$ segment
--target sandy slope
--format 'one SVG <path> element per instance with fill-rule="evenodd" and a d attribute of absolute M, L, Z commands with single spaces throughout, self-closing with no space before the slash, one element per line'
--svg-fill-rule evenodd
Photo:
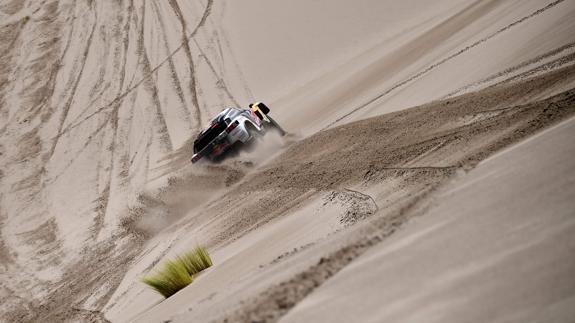
<path fill-rule="evenodd" d="M 280 115 L 286 126 L 296 127 L 307 135 L 337 122 L 346 122 L 414 106 L 499 82 L 509 76 L 507 72 L 521 73 L 573 52 L 573 36 L 575 25 L 569 17 L 573 16 L 575 8 L 567 1 L 436 1 L 432 4 L 423 2 L 371 1 L 369 6 L 374 10 L 365 16 L 385 22 L 384 29 L 367 35 L 378 35 L 367 40 L 369 47 L 356 46 L 356 52 L 349 51 L 345 41 L 332 42 L 330 37 L 317 38 L 313 33 L 304 32 L 307 24 L 290 24 L 290 30 L 299 36 L 289 42 L 296 50 L 290 51 L 285 64 L 271 68 L 277 58 L 264 52 L 253 53 L 249 50 L 256 46 L 252 41 L 252 34 L 259 40 L 256 24 L 250 26 L 247 33 L 240 33 L 245 27 L 233 31 L 242 42 L 236 46 L 241 49 L 247 43 L 245 53 L 234 50 L 240 59 L 245 55 L 245 66 L 254 61 L 271 67 L 263 70 L 251 69 L 252 76 L 246 71 L 246 78 L 254 84 L 254 92 L 260 97 L 265 95 L 281 108 Z M 328 11 L 315 10 L 287 17 L 296 21 L 317 21 L 328 35 L 345 35 L 354 31 L 340 31 L 346 27 L 356 31 L 361 28 L 338 25 L 339 11 L 362 10 L 335 5 Z M 290 91 L 284 96 L 275 96 L 286 84 L 279 81 L 270 84 L 264 71 L 272 70 L 281 76 L 291 69 L 309 70 L 300 79 L 316 79 L 310 83 L 301 80 L 299 91 Z M 317 62 L 305 60 L 311 55 L 302 48 L 325 46 L 320 52 L 336 52 L 343 57 L 322 60 L 323 68 L 316 68 Z M 275 25 L 276 15 L 269 15 L 267 30 L 281 34 L 286 25 Z M 237 4 L 240 21 L 247 21 L 252 8 Z M 281 47 L 285 37 L 272 40 L 269 36 L 263 39 L 267 47 Z M 413 13 L 412 7 L 422 8 L 422 16 Z M 280 6 L 282 14 L 288 9 Z M 264 93 L 258 94 L 260 87 Z"/>
<path fill-rule="evenodd" d="M 247 308 L 232 316 L 231 321 L 252 319 L 283 314 L 309 292 L 375 242 L 372 237 L 388 230 L 394 230 L 412 216 L 406 209 L 444 183 L 460 170 L 470 167 L 495 151 L 520 139 L 542 127 L 574 113 L 574 97 L 571 91 L 544 101 L 526 105 L 516 105 L 526 92 L 544 92 L 561 80 L 567 82 L 575 78 L 573 66 L 524 83 L 490 89 L 458 98 L 403 111 L 325 131 L 293 144 L 288 150 L 258 170 L 253 171 L 234 188 L 198 212 L 192 212 L 173 227 L 169 236 L 161 235 L 149 250 L 152 254 L 165 247 L 168 236 L 175 243 L 170 249 L 180 250 L 202 236 L 216 252 L 214 257 L 219 265 L 204 274 L 190 287 L 138 316 L 135 320 L 154 322 L 166 318 L 166 313 L 176 321 L 221 319 L 223 309 L 236 309 L 240 300 L 245 300 Z M 113 320 L 124 320 L 156 303 L 160 299 L 133 282 L 135 277 L 129 277 L 120 290 L 127 289 L 127 294 L 111 299 L 109 317 Z M 153 259 L 143 259 L 136 266 L 144 266 Z M 349 226 L 365 219 L 373 219 L 362 225 Z M 292 291 L 290 285 L 305 294 Z"/>
<path fill-rule="evenodd" d="M 516 141 L 555 118 L 561 118 L 556 113 L 560 111 L 567 116 L 574 112 L 573 90 L 548 100 L 521 106 L 507 105 L 528 92 L 546 91 L 544 84 L 552 84 L 555 77 L 565 79 L 563 72 L 509 87 L 489 89 L 458 98 L 386 115 L 336 128 L 315 135 L 292 148 L 313 148 L 321 139 L 337 143 L 332 151 L 323 151 L 311 156 L 305 154 L 306 161 L 313 163 L 310 170 L 303 171 L 307 178 L 314 178 L 311 173 L 321 178 L 323 161 L 336 166 L 320 183 L 328 189 L 345 190 L 349 187 L 370 197 L 377 207 L 372 214 L 362 214 L 368 220 L 348 230 L 331 235 L 288 260 L 282 265 L 288 267 L 311 262 L 307 269 L 287 279 L 276 272 L 278 283 L 248 297 L 245 303 L 231 311 L 226 317 L 231 321 L 274 320 L 283 315 L 315 289 L 364 252 L 398 229 L 415 216 L 426 214 L 436 188 L 448 183 L 450 179 L 499 149 Z M 206 315 L 202 310 L 203 306 L 196 304 L 192 313 L 181 314 L 179 318 L 183 323 L 191 314 Z M 257 288 L 251 285 L 252 281 L 243 278 L 245 282 L 241 289 L 244 295 Z M 166 308 L 179 300 L 175 297 L 159 307 Z M 357 301 L 374 294 L 361 295 L 361 290 L 353 297 Z M 386 305 L 374 299 L 372 310 Z M 313 319 L 330 321 L 329 314 L 322 318 L 321 314 Z M 347 150 L 351 142 L 357 143 L 356 149 Z M 558 212 L 570 212 L 564 204 Z M 175 308 L 185 308 L 190 305 L 178 304 Z M 396 122 L 407 126 L 410 130 L 397 126 Z M 346 295 L 345 289 L 337 289 L 342 295 Z M 342 157 L 339 163 L 333 160 L 338 157 Z M 220 312 L 211 314 L 221 318 Z M 370 139 L 361 139 L 368 133 Z M 333 309 L 329 313 L 337 314 Z M 287 177 L 294 177 L 292 172 Z"/>
<path fill-rule="evenodd" d="M 232 94 L 233 77 L 223 78 L 227 69 L 233 75 L 234 64 L 227 66 L 217 48 L 206 44 L 217 44 L 217 34 L 210 19 L 212 2 L 193 2 L 91 1 L 87 2 L 67 1 L 2 1 L 2 22 L 2 54 L 0 91 L 2 182 L 2 243 L 3 249 L 2 296 L 22 305 L 24 318 L 31 313 L 27 308 L 36 308 L 47 293 L 59 293 L 60 282 L 82 280 L 80 286 L 72 290 L 73 298 L 87 304 L 75 312 L 82 316 L 82 309 L 93 310 L 100 308 L 122 276 L 128 262 L 138 253 L 140 242 L 121 225 L 148 202 L 142 193 L 163 173 L 154 170 L 163 156 L 182 145 L 209 117 L 224 105 L 236 103 L 243 93 L 241 87 Z M 76 277 L 69 269 L 78 262 L 91 265 L 101 257 L 110 259 L 108 267 L 87 277 L 81 269 Z M 59 303 L 47 306 L 46 312 L 58 312 Z M 63 306 L 69 308 L 72 301 L 61 300 Z M 8 308 L 13 301 L 2 301 Z"/>
<path fill-rule="evenodd" d="M 0 9 L 0 319 L 11 321 L 78 321 L 175 320 L 262 317 L 277 318 L 366 249 L 410 218 L 409 212 L 460 169 L 469 168 L 492 153 L 572 114 L 574 41 L 573 2 L 567 1 L 419 1 L 339 1 L 152 1 L 39 1 L 1 0 Z M 292 133 L 286 138 L 269 137 L 256 151 L 217 165 L 189 165 L 192 137 L 208 119 L 225 105 L 245 105 L 256 98 L 270 102 L 276 118 Z M 138 282 L 138 278 L 162 259 L 199 242 L 207 244 L 217 265 L 172 299 L 153 306 L 161 300 Z M 399 112 L 355 123 L 347 123 L 393 111 Z"/>
<path fill-rule="evenodd" d="M 478 167 L 444 189 L 437 197 L 435 205 L 425 217 L 418 219 L 405 230 L 367 252 L 294 308 L 281 322 L 348 322 L 352 321 L 379 322 L 568 322 L 575 317 L 575 282 L 572 278 L 575 271 L 573 252 L 575 225 L 573 214 L 575 207 L 574 192 L 571 188 L 575 180 L 575 145 L 572 139 L 575 134 L 575 119 L 571 118 L 558 126 L 480 163 Z"/>

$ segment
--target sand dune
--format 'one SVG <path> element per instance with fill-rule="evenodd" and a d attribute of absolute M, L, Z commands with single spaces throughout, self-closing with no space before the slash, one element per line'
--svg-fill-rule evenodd
<path fill-rule="evenodd" d="M 575 5 L 569 1 L 470 1 L 313 1 L 248 0 L 244 1 L 64 1 L 1 0 L 0 13 L 0 320 L 12 322 L 111 321 L 276 321 L 294 308 L 284 319 L 329 320 L 327 312 L 309 310 L 312 304 L 320 304 L 323 293 L 343 293 L 337 283 L 351 271 L 363 272 L 362 259 L 385 248 L 384 241 L 396 231 L 408 230 L 414 216 L 433 213 L 426 208 L 456 176 L 465 182 L 466 172 L 496 152 L 574 115 Z M 269 136 L 251 152 L 243 152 L 219 164 L 189 164 L 194 136 L 224 106 L 244 106 L 256 100 L 268 102 L 276 119 L 290 132 L 287 137 Z M 161 260 L 198 243 L 207 244 L 216 265 L 175 296 L 163 301 L 139 282 L 139 278 Z M 551 314 L 564 315 L 563 307 L 548 308 Z M 541 185 L 553 179 L 542 176 Z"/>
<path fill-rule="evenodd" d="M 281 322 L 311 322 L 315 321 L 348 322 L 359 318 L 363 321 L 394 322 L 400 321 L 419 322 L 463 321 L 468 322 L 568 322 L 574 317 L 575 287 L 572 277 L 575 267 L 570 246 L 574 232 L 573 211 L 573 190 L 566 189 L 573 181 L 575 163 L 571 160 L 575 149 L 571 139 L 575 130 L 575 119 L 571 118 L 548 132 L 489 159 L 440 193 L 434 209 L 403 232 L 367 252 L 294 308 Z M 355 296 L 341 297 L 344 291 Z"/>

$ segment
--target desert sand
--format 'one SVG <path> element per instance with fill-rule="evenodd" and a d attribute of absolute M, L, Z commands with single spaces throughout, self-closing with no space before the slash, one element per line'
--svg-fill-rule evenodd
<path fill-rule="evenodd" d="M 572 159 L 575 153 L 575 145 L 571 139 L 575 134 L 575 119 L 571 118 L 541 135 L 529 139 L 483 162 L 463 177 L 459 178 L 436 195 L 435 206 L 425 216 L 417 219 L 402 231 L 367 252 L 332 278 L 288 313 L 280 322 L 313 322 L 318 321 L 349 322 L 358 317 L 371 322 L 568 322 L 575 317 L 575 280 L 571 279 L 575 268 L 572 237 L 575 232 L 575 220 L 573 216 L 575 194 L 571 188 L 575 180 L 575 163 Z"/>
<path fill-rule="evenodd" d="M 242 1 L 185 0 L 149 1 L 0 0 L 0 322 L 347 322 L 486 322 L 571 322 L 575 316 L 573 246 L 574 174 L 573 147 L 575 99 L 575 2 L 565 0 L 311 1 L 248 0 Z M 271 133 L 253 149 L 216 164 L 190 164 L 193 138 L 211 118 L 226 106 L 245 106 L 254 101 L 266 101 L 275 119 L 289 132 L 284 138 Z M 141 283 L 140 278 L 162 261 L 199 244 L 207 246 L 215 264 L 173 297 L 164 299 Z"/>

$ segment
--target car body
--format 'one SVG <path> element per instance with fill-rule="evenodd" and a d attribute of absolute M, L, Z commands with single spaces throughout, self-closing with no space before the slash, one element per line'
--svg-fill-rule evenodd
<path fill-rule="evenodd" d="M 283 135 L 283 131 L 272 118 L 267 115 L 269 108 L 262 103 L 255 103 L 250 105 L 250 109 L 246 109 L 234 107 L 226 108 L 210 121 L 210 124 L 203 130 L 200 133 L 194 142 L 193 150 L 194 154 L 191 160 L 193 164 L 205 157 L 213 161 L 224 155 L 224 153 L 237 144 L 242 143 L 247 143 L 256 136 L 262 135 L 266 132 L 266 127 L 274 127 L 279 129 Z"/>

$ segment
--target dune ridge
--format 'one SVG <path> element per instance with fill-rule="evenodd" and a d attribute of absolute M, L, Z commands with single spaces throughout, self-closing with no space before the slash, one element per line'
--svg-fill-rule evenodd
<path fill-rule="evenodd" d="M 279 320 L 326 282 L 427 211 L 436 199 L 437 192 L 501 150 L 572 117 L 575 80 L 573 2 L 561 0 L 493 1 L 452 0 L 406 2 L 363 0 L 357 2 L 322 0 L 311 4 L 304 0 L 287 3 L 277 0 L 215 1 L 146 1 L 0 0 L 0 320 L 19 322 L 158 322 Z M 267 101 L 274 117 L 289 133 L 286 137 L 268 136 L 252 152 L 242 152 L 221 163 L 190 165 L 194 136 L 225 106 L 245 106 L 254 101 Z M 138 280 L 159 262 L 198 244 L 206 245 L 215 264 L 185 289 L 163 302 Z"/>

